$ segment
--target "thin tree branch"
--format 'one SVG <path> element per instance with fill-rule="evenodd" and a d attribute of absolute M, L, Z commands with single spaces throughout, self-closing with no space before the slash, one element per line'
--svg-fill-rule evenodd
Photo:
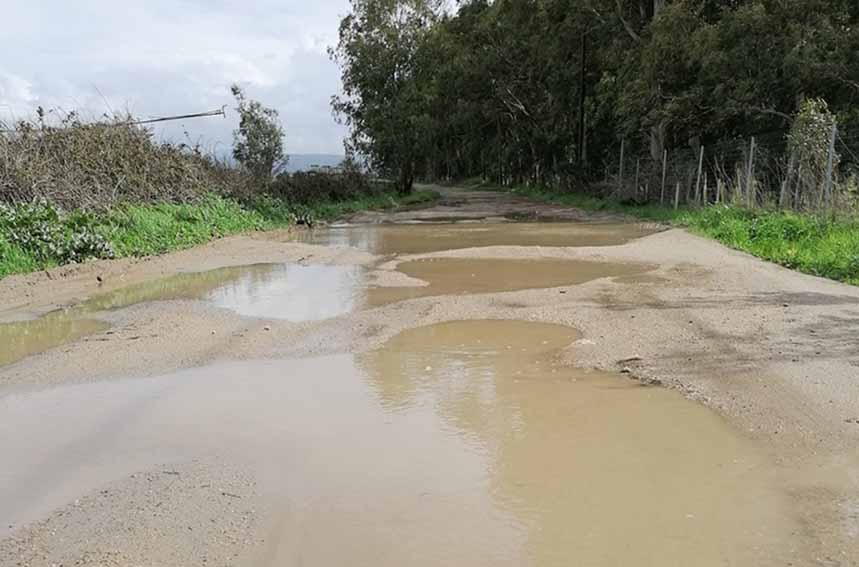
<path fill-rule="evenodd" d="M 627 33 L 633 40 L 639 43 L 641 42 L 641 37 L 634 30 L 628 21 L 624 18 L 623 13 L 623 9 L 621 4 L 621 0 L 616 0 L 616 13 Z"/>

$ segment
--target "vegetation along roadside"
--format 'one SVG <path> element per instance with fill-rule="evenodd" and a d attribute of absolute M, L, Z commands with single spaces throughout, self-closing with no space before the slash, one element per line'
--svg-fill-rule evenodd
<path fill-rule="evenodd" d="M 329 219 L 360 210 L 418 205 L 436 199 L 438 194 L 428 190 L 399 194 L 392 185 L 372 178 L 349 160 L 334 171 L 286 173 L 282 141 L 284 134 L 276 112 L 246 98 L 237 86 L 234 90 L 241 122 L 235 136 L 232 162 L 206 154 L 198 147 L 156 141 L 151 131 L 136 124 L 131 116 L 118 116 L 95 122 L 84 122 L 74 112 L 55 119 L 56 113 L 39 109 L 35 120 L 18 122 L 0 132 L 0 277 L 88 260 L 157 254 L 198 245 L 219 237 L 240 232 L 272 229 Z"/>
<path fill-rule="evenodd" d="M 509 190 L 536 200 L 581 208 L 586 210 L 616 212 L 643 219 L 664 222 L 688 228 L 697 234 L 713 238 L 730 247 L 805 273 L 859 285 L 859 222 L 850 214 L 838 215 L 791 211 L 774 208 L 754 208 L 728 203 L 702 207 L 686 206 L 676 209 L 656 203 L 640 203 L 626 202 L 541 186 L 518 186 Z"/>

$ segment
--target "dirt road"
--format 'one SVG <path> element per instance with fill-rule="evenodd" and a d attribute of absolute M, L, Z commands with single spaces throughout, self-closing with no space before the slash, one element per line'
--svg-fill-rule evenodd
<path fill-rule="evenodd" d="M 351 558 L 353 564 L 568 564 L 574 555 L 589 564 L 859 565 L 859 289 L 781 269 L 689 233 L 530 202 L 507 194 L 446 189 L 442 204 L 426 210 L 355 215 L 347 224 L 309 233 L 274 233 L 232 237 L 195 249 L 141 261 L 102 262 L 0 280 L 0 333 L 7 364 L 0 367 L 0 565 L 127 564 L 325 564 Z M 523 353 L 506 360 L 507 349 Z"/>

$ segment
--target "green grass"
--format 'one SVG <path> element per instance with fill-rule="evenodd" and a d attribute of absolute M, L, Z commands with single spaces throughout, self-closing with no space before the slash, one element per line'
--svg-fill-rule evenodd
<path fill-rule="evenodd" d="M 702 235 L 711 237 L 733 248 L 745 251 L 756 256 L 802 272 L 853 284 L 859 286 L 859 223 L 855 220 L 841 220 L 806 214 L 766 210 L 752 210 L 731 206 L 713 206 L 683 213 L 675 220 Z"/>
<path fill-rule="evenodd" d="M 672 207 L 626 204 L 576 193 L 558 191 L 542 187 L 518 187 L 510 191 L 544 202 L 581 208 L 586 210 L 614 212 L 644 219 L 668 223 L 689 228 L 692 232 L 712 238 L 730 247 L 802 272 L 859 286 L 859 219 L 825 217 L 820 215 L 763 209 L 752 210 L 732 205 L 716 205 L 703 208 L 681 208 L 675 211 Z"/>
<path fill-rule="evenodd" d="M 296 213 L 307 214 L 316 220 L 327 220 L 361 210 L 386 209 L 432 202 L 439 197 L 437 192 L 421 190 L 405 196 L 385 193 L 337 202 L 321 202 L 298 206 L 273 198 L 261 197 L 246 203 L 213 195 L 193 204 L 176 204 L 166 203 L 122 206 L 100 213 L 76 211 L 66 214 L 47 204 L 22 205 L 17 207 L 0 206 L 0 278 L 17 273 L 25 273 L 91 258 L 112 258 L 153 255 L 195 246 L 226 235 L 287 227 L 293 223 Z"/>

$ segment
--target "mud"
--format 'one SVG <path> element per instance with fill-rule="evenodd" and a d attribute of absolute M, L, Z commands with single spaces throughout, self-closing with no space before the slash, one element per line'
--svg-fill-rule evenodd
<path fill-rule="evenodd" d="M 568 327 L 512 321 L 469 321 L 407 330 L 381 348 L 361 355 L 219 365 L 141 381 L 104 383 L 62 388 L 9 400 L 0 420 L 0 437 L 8 464 L 0 494 L 0 526 L 36 518 L 75 495 L 94 491 L 107 479 L 180 459 L 242 463 L 254 470 L 261 509 L 259 530 L 243 552 L 248 565 L 346 564 L 355 565 L 568 565 L 571 557 L 590 565 L 641 564 L 780 565 L 800 549 L 792 534 L 797 528 L 773 467 L 718 417 L 672 392 L 643 386 L 617 375 L 573 369 L 559 362 L 558 353 L 579 336 Z M 31 528 L 18 542 L 39 541 L 45 558 L 71 557 L 104 549 L 87 549 L 83 533 L 102 541 L 106 534 L 90 533 L 92 521 L 103 522 L 108 508 L 102 503 L 74 525 L 67 519 Z M 233 504 L 231 487 L 209 484 L 198 498 L 220 506 Z M 135 532 L 140 537 L 175 529 L 168 522 L 149 521 Z M 124 551 L 129 536 L 117 535 L 112 543 Z M 191 549 L 209 549 L 198 533 Z M 13 430 L 28 430 L 28 438 L 14 441 Z M 174 557 L 190 560 L 185 542 Z M 235 504 L 249 510 L 255 505 L 238 500 Z M 132 504 L 146 495 L 129 497 Z"/>

